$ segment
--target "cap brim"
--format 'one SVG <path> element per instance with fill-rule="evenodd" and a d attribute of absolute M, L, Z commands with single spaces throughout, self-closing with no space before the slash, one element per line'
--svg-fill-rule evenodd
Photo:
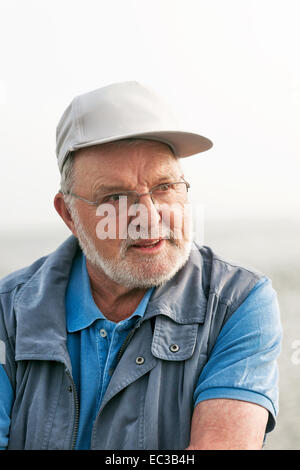
<path fill-rule="evenodd" d="M 143 138 L 158 141 L 166 144 L 170 146 L 177 157 L 183 158 L 209 150 L 213 145 L 212 141 L 205 137 L 198 134 L 181 131 L 153 131 L 153 132 L 129 134 L 116 136 L 86 143 L 75 144 L 69 151 L 73 151 L 92 146 L 132 138 Z"/>

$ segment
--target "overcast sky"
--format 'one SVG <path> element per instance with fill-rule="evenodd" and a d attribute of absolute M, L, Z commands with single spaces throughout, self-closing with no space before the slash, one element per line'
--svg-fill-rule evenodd
<path fill-rule="evenodd" d="M 61 224 L 53 208 L 52 199 L 60 183 L 55 154 L 55 128 L 61 115 L 74 96 L 114 82 L 136 80 L 155 88 L 170 104 L 178 115 L 184 129 L 201 133 L 215 142 L 212 150 L 184 160 L 185 175 L 192 185 L 194 199 L 204 204 L 206 213 L 216 216 L 291 215 L 299 218 L 300 191 L 299 186 L 300 165 L 299 161 L 300 71 L 299 53 L 300 35 L 299 20 L 300 0 L 84 0 L 0 0 L 0 135 L 1 175 L 0 196 L 1 226 L 22 228 Z"/>

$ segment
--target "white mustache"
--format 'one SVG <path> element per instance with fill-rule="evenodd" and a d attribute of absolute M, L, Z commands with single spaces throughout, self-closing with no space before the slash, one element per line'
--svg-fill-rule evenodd
<path fill-rule="evenodd" d="M 132 238 L 129 236 L 124 240 L 125 244 L 129 246 L 133 245 L 139 240 L 149 240 L 147 239 L 155 240 L 164 239 L 172 241 L 176 239 L 175 231 L 170 228 L 165 226 L 166 227 L 161 227 L 161 229 L 160 230 L 156 230 L 154 234 L 150 229 L 150 235 L 148 230 L 147 229 L 145 230 L 141 229 L 139 233 L 139 236 Z"/>
<path fill-rule="evenodd" d="M 121 257 L 125 257 L 127 250 L 132 246 L 136 244 L 138 240 L 140 240 L 144 239 L 144 240 L 148 239 L 148 236 L 144 236 L 147 234 L 145 234 L 137 239 L 126 238 L 128 239 L 123 240 L 120 249 L 120 253 Z M 176 238 L 172 230 L 168 229 L 168 234 L 165 234 L 157 238 L 157 240 L 160 239 L 164 239 L 171 243 L 172 245 L 179 246 L 179 243 Z"/>

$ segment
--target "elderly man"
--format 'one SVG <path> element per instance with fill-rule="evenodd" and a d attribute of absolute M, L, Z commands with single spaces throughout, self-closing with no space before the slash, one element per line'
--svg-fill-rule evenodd
<path fill-rule="evenodd" d="M 61 189 L 55 197 L 55 209 L 73 234 L 54 253 L 3 279 L 0 284 L 0 339 L 5 348 L 5 359 L 0 367 L 0 447 L 14 449 L 260 449 L 266 433 L 274 428 L 278 405 L 276 360 L 280 349 L 281 331 L 276 296 L 269 279 L 260 274 L 224 261 L 209 248 L 193 243 L 188 204 L 189 183 L 185 180 L 179 159 L 211 148 L 210 139 L 178 130 L 168 109 L 152 91 L 133 81 L 116 84 L 76 97 L 64 113 L 57 128 L 57 154 L 61 177 Z"/>

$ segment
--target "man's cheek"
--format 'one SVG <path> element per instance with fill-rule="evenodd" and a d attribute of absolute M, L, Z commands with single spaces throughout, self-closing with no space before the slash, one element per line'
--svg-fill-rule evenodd
<path fill-rule="evenodd" d="M 160 206 L 160 211 L 163 225 L 165 229 L 169 234 L 169 238 L 180 240 L 185 238 L 185 226 L 189 224 L 189 217 L 186 213 L 187 208 L 183 205 L 178 203 L 174 203 L 173 205 L 164 205 Z"/>

